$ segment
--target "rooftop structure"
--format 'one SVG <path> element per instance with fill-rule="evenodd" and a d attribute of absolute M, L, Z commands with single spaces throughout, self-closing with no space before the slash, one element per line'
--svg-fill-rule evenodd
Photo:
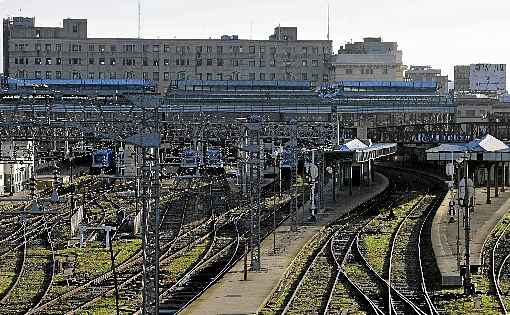
<path fill-rule="evenodd" d="M 332 65 L 334 69 L 334 77 L 336 81 L 347 80 L 384 80 L 388 81 L 395 80 L 403 80 L 403 74 L 402 51 L 398 50 L 398 44 L 395 42 L 383 42 L 381 38 L 364 38 L 363 42 L 349 43 L 339 49 L 338 54 L 333 56 Z"/>
<path fill-rule="evenodd" d="M 298 40 L 296 27 L 277 27 L 267 40 L 255 40 L 241 39 L 236 35 L 225 35 L 215 39 L 148 39 L 126 38 L 88 38 L 86 19 L 63 19 L 63 27 L 41 27 L 35 25 L 35 18 L 14 17 L 3 20 L 3 30 L 4 74 L 10 77 L 21 79 L 41 79 L 92 80 L 101 79 L 153 80 L 158 86 L 158 91 L 162 93 L 166 91 L 172 80 L 307 80 L 316 86 L 330 80 L 330 71 L 332 42 L 328 40 Z"/>
<path fill-rule="evenodd" d="M 430 81 L 437 82 L 437 92 L 440 94 L 445 95 L 449 93 L 448 86 L 448 75 L 443 76 L 440 69 L 435 69 L 430 66 L 410 66 L 410 69 L 406 70 L 405 75 L 405 80 L 416 81 Z"/>

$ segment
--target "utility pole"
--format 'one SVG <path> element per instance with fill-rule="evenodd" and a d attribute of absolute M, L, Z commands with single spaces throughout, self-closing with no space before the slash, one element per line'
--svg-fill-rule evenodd
<path fill-rule="evenodd" d="M 471 200 L 475 194 L 473 182 L 469 177 L 469 173 L 468 162 L 469 156 L 466 154 L 464 157 L 464 178 L 459 185 L 459 195 L 463 198 L 464 214 L 464 220 L 465 242 L 465 261 L 464 286 L 464 292 L 466 295 L 470 295 L 474 293 L 474 287 L 471 281 L 470 262 L 470 210 L 473 206 Z"/>

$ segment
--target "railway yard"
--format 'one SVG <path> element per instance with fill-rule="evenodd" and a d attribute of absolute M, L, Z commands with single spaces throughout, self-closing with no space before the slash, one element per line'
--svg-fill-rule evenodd
<path fill-rule="evenodd" d="M 259 309 L 261 314 L 419 314 L 460 314 L 480 312 L 497 314 L 506 310 L 510 301 L 508 269 L 510 250 L 507 240 L 510 232 L 510 218 L 507 213 L 492 230 L 483 250 L 483 265 L 473 277 L 477 292 L 467 297 L 461 288 L 440 288 L 430 237 L 430 226 L 435 212 L 445 197 L 447 190 L 442 179 L 435 175 L 394 167 L 378 166 L 377 171 L 389 181 L 384 188 L 348 212 L 320 223 L 308 223 L 321 226 L 297 252 Z M 135 234 L 127 232 L 140 204 L 126 193 L 132 183 L 107 180 L 99 176 L 87 175 L 78 178 L 69 186 L 76 201 L 75 207 L 85 209 L 87 225 L 114 224 L 120 228 L 111 235 L 111 249 L 105 248 L 104 236 L 97 230 L 86 235 L 83 245 L 72 235 L 69 222 L 72 212 L 68 203 L 52 204 L 47 211 L 32 215 L 23 212 L 30 204 L 12 200 L 2 204 L 1 247 L 0 307 L 3 314 L 115 314 L 117 290 L 119 313 L 130 314 L 139 311 L 142 303 L 142 242 Z M 227 179 L 223 175 L 213 179 L 180 177 L 163 182 L 167 193 L 161 200 L 161 219 L 159 223 L 159 252 L 160 309 L 172 313 L 189 308 L 201 296 L 243 259 L 250 240 L 250 227 L 245 224 L 250 212 L 249 205 L 236 202 L 236 192 L 231 190 Z M 306 189 L 294 195 L 292 188 L 278 193 L 273 188 L 264 190 L 262 201 L 265 205 L 260 215 L 261 237 L 270 241 L 273 228 L 291 228 L 290 217 L 295 208 L 304 209 L 303 200 L 309 199 Z M 223 205 L 205 207 L 207 192 L 213 189 L 222 194 Z M 60 197 L 67 198 L 71 193 L 64 193 Z M 119 210 L 125 215 L 119 219 Z M 49 191 L 41 191 L 41 197 Z"/>

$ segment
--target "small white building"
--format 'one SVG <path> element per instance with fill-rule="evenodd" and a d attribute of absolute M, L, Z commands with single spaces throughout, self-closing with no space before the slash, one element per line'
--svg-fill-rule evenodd
<path fill-rule="evenodd" d="M 9 192 L 16 193 L 28 189 L 28 184 L 30 179 L 33 175 L 34 166 L 33 147 L 33 141 L 12 141 L 10 142 L 2 142 L 0 149 L 0 193 L 4 194 Z"/>

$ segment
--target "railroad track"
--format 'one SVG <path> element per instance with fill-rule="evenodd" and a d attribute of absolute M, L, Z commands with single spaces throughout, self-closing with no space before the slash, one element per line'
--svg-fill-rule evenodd
<path fill-rule="evenodd" d="M 491 282 L 496 294 L 500 308 L 501 313 L 508 314 L 507 305 L 507 301 L 508 293 L 503 293 L 504 291 L 501 287 L 501 282 L 502 278 L 507 278 L 506 281 L 508 281 L 508 273 L 510 254 L 510 243 L 508 240 L 508 234 L 510 231 L 510 220 L 499 235 L 495 243 L 492 248 L 491 255 Z"/>

